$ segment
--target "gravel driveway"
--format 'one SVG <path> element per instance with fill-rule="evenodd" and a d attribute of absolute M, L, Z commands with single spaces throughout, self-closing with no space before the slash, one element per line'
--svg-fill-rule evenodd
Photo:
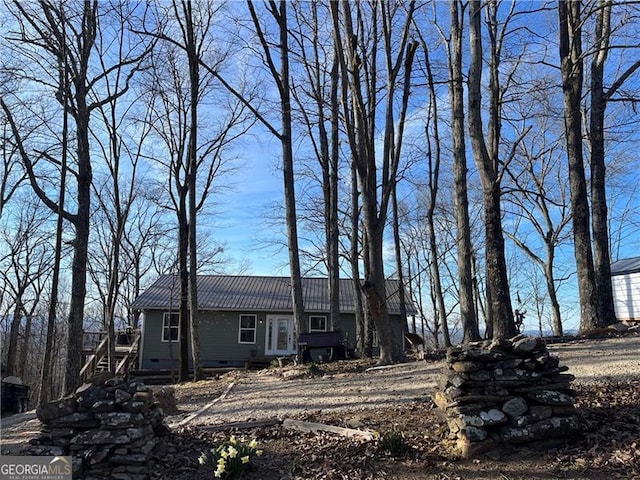
<path fill-rule="evenodd" d="M 281 419 L 319 410 L 353 410 L 404 403 L 422 399 L 432 391 L 436 384 L 437 373 L 442 367 L 441 363 L 414 362 L 360 373 L 336 374 L 310 378 L 298 378 L 285 380 L 278 374 L 251 372 L 237 381 L 226 396 L 207 410 L 192 420 L 189 424 L 217 424 L 235 422 L 257 421 L 276 418 Z M 170 423 L 180 419 L 178 416 L 167 419 Z"/>
<path fill-rule="evenodd" d="M 405 403 L 424 398 L 433 392 L 442 366 L 442 362 L 424 362 L 420 361 L 367 372 L 329 375 L 320 377 L 286 380 L 273 371 L 258 373 L 253 371 L 238 379 L 226 396 L 189 422 L 191 424 L 219 424 L 233 422 L 242 422 L 291 417 L 319 410 L 354 410 Z M 569 373 L 575 375 L 577 383 L 592 383 L 609 378 L 619 380 L 639 375 L 640 369 L 640 336 L 600 340 L 582 340 L 570 343 L 549 345 L 550 352 L 560 358 L 560 364 L 569 366 Z M 168 418 L 170 423 L 179 421 L 185 416 Z"/>

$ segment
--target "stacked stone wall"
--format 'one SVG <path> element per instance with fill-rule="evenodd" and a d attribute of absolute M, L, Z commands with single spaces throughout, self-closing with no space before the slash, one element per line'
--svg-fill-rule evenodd
<path fill-rule="evenodd" d="M 558 357 L 550 355 L 543 340 L 531 337 L 518 336 L 509 340 L 473 343 L 469 345 L 451 348 L 447 353 L 446 364 L 435 397 L 435 402 L 447 420 L 451 440 L 454 440 L 459 454 L 464 457 L 472 457 L 506 444 L 530 444 L 539 446 L 562 441 L 580 429 L 574 405 L 574 393 L 570 386 L 574 376 L 567 373 L 568 367 L 559 365 Z"/>
<path fill-rule="evenodd" d="M 83 478 L 87 480 L 111 479 L 124 480 L 145 480 L 152 465 L 152 456 L 160 437 L 168 432 L 163 420 L 163 413 L 150 388 L 144 384 L 115 377 L 99 385 L 87 384 L 80 387 L 73 395 L 38 407 L 36 414 L 44 426 L 40 434 L 30 441 L 23 453 L 34 455 L 71 455 L 73 459 L 73 478 Z"/>

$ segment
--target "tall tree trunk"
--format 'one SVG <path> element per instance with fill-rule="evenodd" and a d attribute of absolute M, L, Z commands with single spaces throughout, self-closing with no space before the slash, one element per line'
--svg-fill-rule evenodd
<path fill-rule="evenodd" d="M 435 212 L 438 198 L 441 158 L 441 147 L 439 131 L 439 117 L 435 84 L 432 72 L 428 44 L 422 39 L 429 95 L 429 110 L 425 130 L 427 145 L 428 202 L 426 216 L 426 221 L 429 240 L 429 249 L 431 260 L 431 282 L 434 301 L 434 318 L 441 319 L 443 343 L 446 348 L 451 347 L 451 342 L 447 318 L 447 314 L 441 281 L 439 261 L 440 257 L 437 246 L 435 222 Z M 449 65 L 451 70 L 455 62 L 452 58 Z M 463 332 L 468 330 L 463 323 Z M 436 328 L 435 335 L 436 340 L 438 335 Z M 451 83 L 450 93 L 453 89 Z"/>
<path fill-rule="evenodd" d="M 591 153 L 590 169 L 591 173 L 591 206 L 594 253 L 594 271 L 597 296 L 599 304 L 599 321 L 601 326 L 613 324 L 617 322 L 614 306 L 613 292 L 610 267 L 611 261 L 608 225 L 608 212 L 606 194 L 605 127 L 605 113 L 608 101 L 629 77 L 640 68 L 640 60 L 633 63 L 621 73 L 611 84 L 609 90 L 605 92 L 604 83 L 605 66 L 610 48 L 611 36 L 611 12 L 614 2 L 606 0 L 599 0 L 596 18 L 594 43 L 596 52 L 591 63 L 590 88 L 590 113 L 589 138 Z"/>
<path fill-rule="evenodd" d="M 552 309 L 553 329 L 554 335 L 559 337 L 563 336 L 563 327 L 561 317 L 560 306 L 557 295 L 553 269 L 555 253 L 553 245 L 547 245 L 547 260 L 544 264 L 545 278 L 548 293 Z"/>
<path fill-rule="evenodd" d="M 360 268 L 359 264 L 360 260 L 360 209 L 358 181 L 355 163 L 351 161 L 351 212 L 350 219 L 351 223 L 350 244 L 350 261 L 356 301 L 356 350 L 362 355 L 366 357 L 371 357 L 370 345 L 367 341 L 367 333 L 368 329 L 367 320 L 363 306 L 362 297 Z"/>
<path fill-rule="evenodd" d="M 328 264 L 331 326 L 333 331 L 337 328 L 340 316 L 340 282 L 338 204 L 339 179 L 338 175 L 340 150 L 339 143 L 339 102 L 338 98 L 339 78 L 339 63 L 335 60 L 331 72 L 331 91 L 330 95 L 331 111 L 331 146 L 329 166 L 327 207 L 328 212 L 326 216 L 328 220 L 327 248 L 329 259 Z"/>
<path fill-rule="evenodd" d="M 27 367 L 30 363 L 29 354 L 32 330 L 32 326 L 33 312 L 29 312 L 31 313 L 26 314 L 25 325 L 21 351 L 20 352 L 19 368 L 18 373 L 19 373 L 19 377 L 25 379 L 28 372 Z"/>
<path fill-rule="evenodd" d="M 392 193 L 392 219 L 394 243 L 394 249 L 397 272 L 398 280 L 399 311 L 404 333 L 408 331 L 406 304 L 406 293 L 404 284 L 405 280 L 402 258 L 402 253 L 400 231 L 400 224 L 397 197 L 397 185 L 394 181 L 394 185 Z"/>
<path fill-rule="evenodd" d="M 572 1 L 560 0 L 558 8 L 560 41 L 559 46 L 564 102 L 564 114 L 565 132 L 569 170 L 569 182 L 571 193 L 571 201 L 573 225 L 574 253 L 576 261 L 581 314 L 580 319 L 580 331 L 584 332 L 599 327 L 599 311 L 591 246 L 589 208 L 582 145 L 582 129 L 581 104 L 583 77 L 583 59 L 581 30 L 582 22 L 580 13 L 581 3 Z"/>
<path fill-rule="evenodd" d="M 467 165 L 465 139 L 463 82 L 462 69 L 462 2 L 458 0 L 452 0 L 450 4 L 451 12 L 451 31 L 449 73 L 450 78 L 449 89 L 451 102 L 452 116 L 453 161 L 454 183 L 454 202 L 457 232 L 456 236 L 460 315 L 463 331 L 463 342 L 475 341 L 480 339 L 477 316 L 474 302 L 473 287 L 471 231 L 469 216 L 467 176 Z"/>
<path fill-rule="evenodd" d="M 63 53 L 62 58 L 58 58 L 58 67 L 62 81 L 62 96 L 61 101 L 63 108 L 63 113 L 61 151 L 61 172 L 56 215 L 56 235 L 53 268 L 51 282 L 51 288 L 48 308 L 46 338 L 44 354 L 41 368 L 40 385 L 38 396 L 38 404 L 40 405 L 50 400 L 52 373 L 52 360 L 54 352 L 55 334 L 55 324 L 57 319 L 58 293 L 62 247 L 62 243 L 66 187 L 68 142 L 68 121 L 69 117 L 68 106 L 68 68 L 66 60 L 66 41 L 65 24 L 61 26 L 63 32 L 61 49 Z"/>
<path fill-rule="evenodd" d="M 17 358 L 18 360 L 18 344 L 19 330 L 21 325 L 23 308 L 22 303 L 22 287 L 18 286 L 18 290 L 16 293 L 15 304 L 13 316 L 10 325 L 9 338 L 5 368 L 6 376 L 16 376 L 18 371 Z"/>
<path fill-rule="evenodd" d="M 185 47 L 189 64 L 190 92 L 190 123 L 187 166 L 188 210 L 188 243 L 189 265 L 189 320 L 193 373 L 193 380 L 197 381 L 203 378 L 200 350 L 200 339 L 198 317 L 197 256 L 197 199 L 196 190 L 198 171 L 198 111 L 200 87 L 200 77 L 199 72 L 200 60 L 194 35 L 193 15 L 191 2 L 183 2 L 183 12 L 185 16 L 185 37 L 186 43 Z"/>
<path fill-rule="evenodd" d="M 285 212 L 287 227 L 288 246 L 292 292 L 293 311 L 298 333 L 303 333 L 307 331 L 306 324 L 304 320 L 304 309 L 298 239 L 293 155 L 290 86 L 287 15 L 286 0 L 281 0 L 279 16 L 280 28 L 280 54 L 281 70 L 280 74 L 281 86 L 280 92 L 282 109 L 281 113 L 282 129 L 282 135 L 281 140 L 283 152 L 283 174 L 285 201 Z"/>
<path fill-rule="evenodd" d="M 483 64 L 482 59 L 481 4 L 479 0 L 472 0 L 469 13 L 471 62 L 469 70 L 468 90 L 469 130 L 473 152 L 483 186 L 483 195 L 485 230 L 485 247 L 487 283 L 488 308 L 491 312 L 493 325 L 492 339 L 507 338 L 517 334 L 510 297 L 504 249 L 500 199 L 500 176 L 498 170 L 498 148 L 500 137 L 501 119 L 499 113 L 499 88 L 498 79 L 499 59 L 493 43 L 491 48 L 490 69 L 490 88 L 489 139 L 491 151 L 487 149 L 482 126 L 481 81 Z"/>
<path fill-rule="evenodd" d="M 180 197 L 180 205 L 177 212 L 178 220 L 178 259 L 179 291 L 179 313 L 178 378 L 178 382 L 186 382 L 189 377 L 189 351 L 188 353 L 189 341 L 188 329 L 189 321 L 189 281 L 190 279 L 188 267 L 189 233 L 186 199 L 187 194 L 184 190 L 179 193 Z"/>
<path fill-rule="evenodd" d="M 298 239 L 294 173 L 294 159 L 292 139 L 291 93 L 289 65 L 289 49 L 287 7 L 287 0 L 281 0 L 277 5 L 275 1 L 269 4 L 268 9 L 279 27 L 279 42 L 278 46 L 280 54 L 278 70 L 271 56 L 271 48 L 264 35 L 261 22 L 256 12 L 252 0 L 247 2 L 253 24 L 257 32 L 269 66 L 270 72 L 277 86 L 280 98 L 281 131 L 277 135 L 281 143 L 282 149 L 283 180 L 285 201 L 285 216 L 287 227 L 287 234 L 293 311 L 297 332 L 302 333 L 307 331 L 307 326 L 304 320 L 304 309 Z"/>
<path fill-rule="evenodd" d="M 86 278 L 88 255 L 88 244 L 90 232 L 91 198 L 92 170 L 90 157 L 89 136 L 89 122 L 90 114 L 85 103 L 88 93 L 84 84 L 85 76 L 76 81 L 76 96 L 77 116 L 76 121 L 78 177 L 76 198 L 77 202 L 77 212 L 73 223 L 75 227 L 74 252 L 72 266 L 71 297 L 67 336 L 67 359 L 65 371 L 65 393 L 69 394 L 79 385 L 80 379 L 79 375 L 82 365 L 83 332 L 84 312 L 86 293 Z"/>

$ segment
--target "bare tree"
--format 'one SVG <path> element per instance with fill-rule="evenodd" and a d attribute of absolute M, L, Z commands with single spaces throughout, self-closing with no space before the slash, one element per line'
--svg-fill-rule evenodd
<path fill-rule="evenodd" d="M 19 188 L 27 179 L 26 171 L 21 166 L 21 162 L 15 145 L 11 140 L 12 136 L 10 126 L 3 114 L 2 120 L 2 135 L 0 138 L 1 152 L 2 158 L 0 166 L 0 217 L 2 217 L 3 212 L 7 204 Z"/>
<path fill-rule="evenodd" d="M 178 225 L 178 268 L 180 280 L 179 381 L 186 381 L 188 376 L 188 348 L 190 344 L 195 379 L 202 378 L 198 316 L 197 290 L 198 256 L 197 216 L 204 208 L 214 182 L 224 171 L 224 150 L 231 142 L 244 133 L 244 108 L 241 102 L 223 105 L 224 100 L 213 104 L 219 119 L 206 129 L 205 114 L 199 110 L 200 104 L 214 92 L 213 73 L 221 65 L 227 54 L 224 50 L 214 48 L 213 31 L 221 6 L 203 2 L 195 3 L 174 1 L 168 9 L 156 11 L 156 24 L 145 26 L 145 33 L 161 41 L 163 46 L 155 49 L 153 68 L 147 92 L 153 115 L 147 120 L 155 135 L 161 139 L 170 158 L 167 163 L 156 155 L 156 159 L 170 170 L 170 185 L 166 186 L 171 198 L 170 209 L 175 212 Z M 185 65 L 189 72 L 187 81 L 183 77 L 182 72 Z M 208 67 L 203 68 L 206 60 Z"/>
<path fill-rule="evenodd" d="M 13 305 L 13 311 L 6 354 L 6 376 L 19 375 L 22 370 L 18 361 L 21 356 L 20 351 L 24 352 L 27 347 L 30 328 L 30 315 L 37 305 L 42 283 L 49 275 L 51 266 L 52 254 L 46 232 L 43 228 L 47 219 L 46 213 L 39 206 L 33 203 L 25 202 L 22 208 L 17 211 L 15 222 L 3 229 L 2 241 L 5 246 L 2 250 L 7 252 L 0 259 L 1 268 L 0 273 L 5 290 L 9 295 L 9 299 Z M 19 342 L 19 336 L 23 320 L 27 322 L 25 329 L 27 335 L 23 336 L 22 346 Z M 30 309 L 28 297 L 31 293 L 33 305 Z"/>
<path fill-rule="evenodd" d="M 322 37 L 322 25 L 326 25 L 328 16 L 328 6 L 319 12 L 320 4 L 312 3 L 308 4 L 294 4 L 294 17 L 298 26 L 291 34 L 292 42 L 298 47 L 292 53 L 299 61 L 304 74 L 299 82 L 292 85 L 292 93 L 302 117 L 304 126 L 307 131 L 311 145 L 321 171 L 322 211 L 324 237 L 325 267 L 328 274 L 328 285 L 331 329 L 337 328 L 340 315 L 339 286 L 340 269 L 339 262 L 339 222 L 338 215 L 339 159 L 339 106 L 338 95 L 339 77 L 338 64 L 335 57 L 335 46 L 330 38 Z"/>
<path fill-rule="evenodd" d="M 543 116 L 538 134 L 520 144 L 517 158 L 514 163 L 517 167 L 515 174 L 511 169 L 507 172 L 510 181 L 505 190 L 507 202 L 515 208 L 510 213 L 516 217 L 513 231 L 506 231 L 506 235 L 532 260 L 544 275 L 547 296 L 551 304 L 554 335 L 563 336 L 563 330 L 559 300 L 557 292 L 559 284 L 563 279 L 556 276 L 556 252 L 570 235 L 567 229 L 571 219 L 566 182 L 566 170 L 560 168 L 558 148 L 561 138 L 549 139 L 549 132 L 553 131 L 552 122 L 547 122 Z M 544 249 L 541 254 L 535 243 L 527 241 L 521 227 L 523 222 L 532 227 Z"/>
<path fill-rule="evenodd" d="M 362 192 L 363 222 L 365 231 L 366 273 L 363 288 L 380 343 L 380 364 L 394 363 L 404 358 L 402 342 L 396 337 L 389 318 L 386 302 L 385 280 L 383 258 L 383 238 L 390 198 L 396 181 L 401 155 L 404 123 L 408 106 L 412 65 L 417 44 L 409 41 L 409 33 L 415 6 L 412 1 L 406 11 L 398 6 L 383 2 L 373 5 L 341 3 L 331 3 L 333 25 L 342 79 L 341 91 L 344 123 L 352 158 L 357 171 L 359 185 Z M 375 147 L 377 100 L 379 78 L 377 61 L 380 55 L 387 74 L 384 80 L 385 103 L 381 114 L 384 119 L 383 135 L 384 139 L 381 155 L 382 168 L 378 169 Z M 394 117 L 397 96 L 401 96 L 397 123 Z M 362 28 L 363 22 L 367 23 L 368 29 Z M 400 22 L 399 33 L 394 29 Z M 399 22 L 397 15 L 404 17 Z M 356 17 L 354 22 L 352 8 Z"/>
<path fill-rule="evenodd" d="M 606 187 L 605 115 L 608 102 L 618 99 L 626 99 L 627 95 L 618 95 L 624 85 L 636 72 L 640 67 L 640 59 L 625 66 L 605 86 L 605 70 L 609 54 L 612 48 L 619 48 L 621 45 L 612 45 L 612 31 L 611 20 L 613 7 L 618 3 L 610 0 L 598 0 L 596 11 L 593 53 L 590 70 L 589 89 L 590 100 L 588 137 L 590 149 L 591 222 L 593 233 L 593 245 L 594 275 L 597 299 L 599 304 L 599 324 L 602 326 L 616 323 L 610 268 L 611 260 L 608 223 L 608 213 Z M 621 7 L 626 9 L 635 8 L 630 6 Z M 627 23 L 623 18 L 621 24 Z"/>
<path fill-rule="evenodd" d="M 258 38 L 267 68 L 275 83 L 280 100 L 280 107 L 281 123 L 279 132 L 271 126 L 270 130 L 281 141 L 285 204 L 285 215 L 287 227 L 287 231 L 293 310 L 297 331 L 301 333 L 307 330 L 303 321 L 304 307 L 302 291 L 298 238 L 294 173 L 294 161 L 292 137 L 291 94 L 289 63 L 289 30 L 288 25 L 287 2 L 283 0 L 277 3 L 272 0 L 266 5 L 266 11 L 276 23 L 278 31 L 278 38 L 277 47 L 273 47 L 266 37 L 260 17 L 251 1 L 247 3 L 256 34 Z M 274 53 L 278 53 L 279 57 L 277 61 L 274 57 Z M 260 114 L 259 119 L 264 117 Z"/>
<path fill-rule="evenodd" d="M 70 113 L 75 129 L 75 168 L 69 170 L 75 181 L 75 212 L 65 210 L 60 213 L 74 226 L 75 232 L 72 268 L 71 302 L 68 323 L 68 334 L 65 391 L 69 392 L 75 388 L 81 366 L 87 256 L 90 227 L 92 170 L 89 125 L 92 112 L 111 99 L 97 93 L 108 77 L 104 72 L 94 75 L 89 66 L 95 54 L 95 43 L 102 18 L 98 2 L 84 2 L 82 6 L 43 1 L 36 5 L 29 5 L 15 1 L 10 9 L 19 31 L 11 34 L 11 39 L 17 46 L 24 45 L 23 53 L 31 58 L 41 70 L 41 78 L 29 78 L 28 80 L 37 82 Z M 47 193 L 39 180 L 35 165 L 40 158 L 50 162 L 56 162 L 44 152 L 29 153 L 7 102 L 3 99 L 0 103 L 11 124 L 12 132 L 33 189 L 43 203 L 55 213 L 61 208 Z M 130 79 L 139 66 L 144 55 L 135 44 L 122 63 L 128 67 L 126 78 Z M 65 84 L 61 82 L 64 67 L 71 71 L 71 79 L 66 94 L 61 94 Z M 122 95 L 127 91 L 128 81 L 125 85 L 116 95 Z"/>
<path fill-rule="evenodd" d="M 571 191 L 571 204 L 573 224 L 574 252 L 576 261 L 580 302 L 580 330 L 585 331 L 599 327 L 599 313 L 591 244 L 590 221 L 587 187 L 582 146 L 582 127 L 581 104 L 584 70 L 584 58 L 582 48 L 582 33 L 581 2 L 560 0 L 558 5 L 559 31 L 559 45 L 564 103 L 564 119 L 567 154 L 569 169 L 569 183 Z"/>
<path fill-rule="evenodd" d="M 503 152 L 500 152 L 502 119 L 502 103 L 505 90 L 513 79 L 513 72 L 518 66 L 517 62 L 506 75 L 506 83 L 502 84 L 500 67 L 502 50 L 510 21 L 514 16 L 515 2 L 502 22 L 498 21 L 498 4 L 494 2 L 486 2 L 487 26 L 489 30 L 489 85 L 488 142 L 485 138 L 482 119 L 481 84 L 483 65 L 483 46 L 481 25 L 482 7 L 480 0 L 470 2 L 469 18 L 470 48 L 471 55 L 468 84 L 469 133 L 475 160 L 482 181 L 485 230 L 485 256 L 487 276 L 487 291 L 493 339 L 509 338 L 517 333 L 514 321 L 507 274 L 501 212 L 501 181 L 505 170 L 515 155 L 515 148 L 527 130 L 514 142 L 510 152 L 502 159 Z"/>
<path fill-rule="evenodd" d="M 462 60 L 463 51 L 462 47 L 463 35 L 464 4 L 458 0 L 452 0 L 450 4 L 451 26 L 448 44 L 449 88 L 451 102 L 452 120 L 453 162 L 455 192 L 454 196 L 456 217 L 457 241 L 460 312 L 465 341 L 472 341 L 479 338 L 478 321 L 474 304 L 473 288 L 471 230 L 470 225 L 467 186 L 467 165 L 465 141 Z"/>

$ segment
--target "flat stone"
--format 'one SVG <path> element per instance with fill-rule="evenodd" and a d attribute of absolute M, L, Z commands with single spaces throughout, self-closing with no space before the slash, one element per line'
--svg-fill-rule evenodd
<path fill-rule="evenodd" d="M 454 376 L 453 376 L 448 379 L 450 384 L 458 388 L 464 386 L 467 381 L 467 379 L 460 375 L 456 375 Z"/>
<path fill-rule="evenodd" d="M 102 388 L 96 385 L 88 384 L 84 384 L 76 390 L 76 396 L 80 407 L 84 409 L 90 409 L 97 402 L 105 399 L 106 395 L 106 391 Z"/>
<path fill-rule="evenodd" d="M 148 456 L 141 454 L 128 454 L 124 455 L 112 455 L 109 459 L 110 462 L 115 464 L 122 465 L 146 465 L 149 459 Z"/>
<path fill-rule="evenodd" d="M 62 428 L 66 427 L 75 429 L 80 428 L 84 429 L 97 427 L 98 423 L 91 413 L 85 412 L 76 412 L 65 416 L 54 419 L 49 423 L 57 428 Z"/>
<path fill-rule="evenodd" d="M 50 433 L 52 436 L 57 437 L 69 437 L 74 436 L 76 432 L 74 428 L 67 427 L 65 428 L 53 428 Z"/>
<path fill-rule="evenodd" d="M 124 402 L 120 406 L 123 410 L 132 413 L 141 413 L 145 414 L 145 413 L 149 412 L 149 405 L 145 402 L 134 400 L 130 400 L 132 401 Z"/>
<path fill-rule="evenodd" d="M 95 430 L 79 434 L 71 440 L 72 445 L 94 445 L 109 444 L 120 445 L 130 443 L 131 441 L 139 439 L 152 434 L 154 430 L 149 426 L 144 426 L 144 427 L 113 430 Z"/>
<path fill-rule="evenodd" d="M 504 400 L 504 398 L 499 396 L 491 395 L 467 395 L 460 397 L 450 404 L 449 406 L 454 406 L 463 405 L 471 403 L 479 403 L 483 405 L 494 405 Z"/>
<path fill-rule="evenodd" d="M 142 424 L 145 419 L 143 415 L 139 413 L 119 412 L 107 412 L 103 413 L 97 413 L 95 416 L 106 429 L 121 428 L 129 426 L 133 427 Z"/>
<path fill-rule="evenodd" d="M 121 377 L 113 377 L 104 382 L 105 387 L 116 387 L 125 383 L 125 380 Z"/>
<path fill-rule="evenodd" d="M 523 415 L 528 409 L 528 405 L 526 401 L 521 397 L 514 397 L 514 398 L 506 402 L 502 406 L 502 411 L 511 417 L 517 417 Z"/>
<path fill-rule="evenodd" d="M 62 456 L 68 453 L 62 446 L 50 445 L 29 445 L 24 448 L 22 453 L 29 455 L 40 456 Z"/>
<path fill-rule="evenodd" d="M 480 412 L 480 417 L 482 420 L 484 425 L 490 426 L 494 425 L 505 424 L 508 420 L 507 416 L 501 410 L 495 409 L 491 409 L 489 410 Z"/>
<path fill-rule="evenodd" d="M 451 386 L 445 389 L 445 391 L 446 395 L 450 398 L 454 400 L 459 397 L 463 395 L 464 392 L 461 389 L 454 386 Z"/>
<path fill-rule="evenodd" d="M 574 399 L 570 396 L 564 393 L 552 390 L 541 390 L 539 391 L 530 392 L 526 395 L 531 399 L 543 404 L 548 405 L 571 405 L 574 403 Z"/>
<path fill-rule="evenodd" d="M 527 426 L 523 428 L 503 427 L 500 432 L 502 441 L 506 443 L 524 443 L 547 438 L 550 436 L 562 437 L 566 437 L 578 431 L 579 429 L 579 423 L 576 416 L 570 417 L 553 417 Z"/>
<path fill-rule="evenodd" d="M 487 438 L 487 432 L 482 428 L 477 427 L 473 426 L 467 426 L 461 431 L 470 442 L 479 442 Z"/>
<path fill-rule="evenodd" d="M 114 400 L 99 400 L 92 405 L 91 410 L 93 413 L 108 412 L 113 411 L 115 407 L 115 403 Z"/>
<path fill-rule="evenodd" d="M 526 337 L 521 339 L 514 341 L 512 347 L 514 352 L 519 353 L 528 353 L 532 352 L 538 348 L 539 344 L 538 339 L 534 337 Z"/>
<path fill-rule="evenodd" d="M 98 450 L 91 456 L 90 460 L 90 464 L 93 465 L 98 464 L 103 461 L 108 457 L 111 452 L 112 447 L 105 447 Z"/>
<path fill-rule="evenodd" d="M 139 401 L 148 402 L 146 401 L 151 401 L 153 398 L 153 393 L 150 391 L 137 391 L 137 392 L 133 394 L 133 399 Z"/>
<path fill-rule="evenodd" d="M 462 418 L 462 422 L 464 426 L 480 427 L 484 426 L 484 423 L 481 417 L 477 415 L 464 415 Z"/>
<path fill-rule="evenodd" d="M 119 388 L 115 390 L 114 394 L 114 398 L 116 403 L 119 404 L 126 402 L 132 398 L 132 394 L 125 390 L 120 388 Z"/>
<path fill-rule="evenodd" d="M 459 361 L 451 364 L 451 368 L 456 372 L 461 373 L 475 372 L 481 369 L 481 367 L 478 363 L 470 361 Z"/>
<path fill-rule="evenodd" d="M 482 382 L 488 381 L 492 379 L 492 377 L 493 377 L 491 372 L 487 370 L 478 370 L 480 371 L 473 372 L 469 374 L 469 379 L 473 381 Z"/>
<path fill-rule="evenodd" d="M 77 411 L 78 405 L 75 397 L 70 396 L 62 399 L 46 403 L 41 405 L 36 408 L 36 416 L 42 423 L 47 424 L 52 420 L 57 418 L 66 416 Z"/>
<path fill-rule="evenodd" d="M 543 350 L 535 355 L 533 359 L 538 365 L 542 366 L 546 365 L 549 360 L 550 356 L 550 354 L 547 350 Z"/>
<path fill-rule="evenodd" d="M 515 419 L 516 426 L 521 427 L 546 419 L 552 416 L 553 412 L 552 408 L 548 406 L 539 405 L 535 405 L 529 407 L 529 414 L 519 417 Z"/>

